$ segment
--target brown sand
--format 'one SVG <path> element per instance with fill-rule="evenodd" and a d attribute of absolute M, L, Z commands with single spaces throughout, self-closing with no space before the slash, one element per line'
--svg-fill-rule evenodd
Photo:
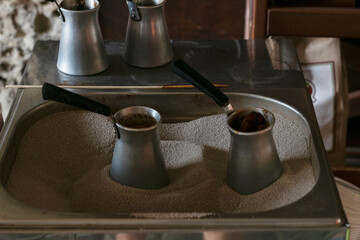
<path fill-rule="evenodd" d="M 162 124 L 160 130 L 163 151 L 170 180 L 169 186 L 156 190 L 144 190 L 123 186 L 113 181 L 109 176 L 109 171 L 115 139 L 115 134 L 111 120 L 98 114 L 84 111 L 69 111 L 51 115 L 34 124 L 26 133 L 19 146 L 18 154 L 6 186 L 8 192 L 16 198 L 33 206 L 47 210 L 86 213 L 147 213 L 139 216 L 151 217 L 158 216 L 188 216 L 179 213 L 243 213 L 263 211 L 280 207 L 298 200 L 311 190 L 315 183 L 304 133 L 295 124 L 275 113 L 276 121 L 274 129 L 274 137 L 285 171 L 278 181 L 261 191 L 247 196 L 240 195 L 227 186 L 224 180 L 230 135 L 226 125 L 225 114 L 209 116 L 185 123 Z"/>

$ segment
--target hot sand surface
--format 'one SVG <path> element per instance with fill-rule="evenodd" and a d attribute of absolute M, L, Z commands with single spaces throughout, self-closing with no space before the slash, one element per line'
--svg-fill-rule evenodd
<path fill-rule="evenodd" d="M 57 113 L 40 120 L 27 130 L 19 146 L 17 156 L 5 188 L 14 197 L 32 206 L 47 210 L 82 213 L 101 213 L 105 214 L 132 213 L 144 217 L 153 217 L 157 214 L 161 217 L 191 217 L 214 213 L 245 213 L 256 212 L 278 208 L 289 204 L 301 198 L 311 190 L 315 182 L 305 133 L 294 123 L 275 113 L 274 139 L 284 168 L 284 173 L 277 181 L 259 192 L 245 196 L 239 194 L 226 185 L 225 180 L 227 158 L 230 141 L 230 134 L 226 124 L 226 115 L 222 114 L 203 117 L 189 122 L 167 124 L 163 123 L 160 127 L 160 138 L 171 184 L 161 189 L 155 190 L 145 190 L 127 187 L 117 183 L 110 178 L 109 171 L 115 140 L 114 128 L 111 119 L 91 112 L 78 110 Z"/>

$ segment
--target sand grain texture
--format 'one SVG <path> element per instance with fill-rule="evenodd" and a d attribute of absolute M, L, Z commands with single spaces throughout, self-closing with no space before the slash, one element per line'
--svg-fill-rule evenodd
<path fill-rule="evenodd" d="M 230 139 L 230 135 L 226 125 L 226 115 L 222 114 L 204 117 L 189 122 L 160 125 L 160 134 L 162 147 L 171 184 L 161 189 L 155 190 L 144 190 L 123 186 L 113 181 L 109 175 L 109 171 L 115 139 L 114 129 L 111 120 L 98 114 L 85 111 L 69 111 L 55 114 L 47 117 L 34 124 L 25 134 L 19 146 L 18 154 L 6 186 L 9 193 L 18 199 L 35 207 L 53 211 L 114 214 L 121 213 L 133 213 L 137 216 L 150 217 L 162 217 L 185 216 L 194 217 L 194 212 L 202 216 L 206 213 L 243 213 L 263 211 L 284 206 L 299 199 L 311 190 L 315 183 L 304 133 L 294 123 L 275 113 L 276 121 L 274 129 L 274 137 L 284 169 L 283 175 L 272 185 L 254 194 L 243 196 L 234 191 L 225 184 L 226 165 Z"/>

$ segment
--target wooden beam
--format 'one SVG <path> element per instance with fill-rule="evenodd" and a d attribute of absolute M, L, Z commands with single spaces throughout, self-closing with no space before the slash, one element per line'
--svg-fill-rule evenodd
<path fill-rule="evenodd" d="M 302 36 L 325 37 L 358 38 L 360 38 L 360 9 L 350 8 L 325 8 L 311 7 L 307 8 L 297 7 L 293 7 L 289 8 L 274 8 L 268 9 L 267 24 L 267 35 L 280 36 Z"/>
<path fill-rule="evenodd" d="M 264 39 L 266 36 L 266 22 L 267 18 L 266 17 L 267 10 L 268 4 L 267 6 L 267 1 L 261 0 L 246 0 L 245 13 L 244 39 Z"/>

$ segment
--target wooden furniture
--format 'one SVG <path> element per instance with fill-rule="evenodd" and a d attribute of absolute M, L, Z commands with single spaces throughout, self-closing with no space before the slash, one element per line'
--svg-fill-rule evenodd
<path fill-rule="evenodd" d="M 272 1 L 256 0 L 246 0 L 246 12 L 248 12 L 244 30 L 244 35 L 249 39 L 262 39 L 268 36 L 302 36 L 325 37 L 354 38 L 360 38 L 360 8 L 355 8 L 356 4 L 355 0 L 352 5 L 347 2 L 333 4 L 340 1 L 288 1 L 284 1 L 286 5 L 281 1 Z"/>
<path fill-rule="evenodd" d="M 310 7 L 306 8 L 302 7 L 291 7 L 289 8 L 269 8 L 267 14 L 266 35 L 287 36 L 306 36 L 329 37 L 352 38 L 360 38 L 360 9 L 346 8 L 330 8 Z"/>
<path fill-rule="evenodd" d="M 271 1 L 253 0 L 246 0 L 246 18 L 244 32 L 244 36 L 248 39 L 263 39 L 269 36 L 316 37 L 332 37 L 358 39 L 360 38 L 360 8 L 354 8 L 359 5 L 359 1 L 353 1 L 353 3 L 337 1 L 287 1 L 275 0 Z M 334 175 L 360 186 L 360 168 L 355 167 L 333 167 L 333 171 Z M 349 93 L 349 117 L 360 116 L 360 89 L 355 89 L 355 91 Z M 360 154 L 360 142 L 356 142 L 354 147 L 347 151 L 347 156 L 353 158 L 359 158 Z M 349 123 L 348 130 L 348 136 L 359 135 L 358 128 L 359 123 L 354 122 L 352 127 Z M 360 50 L 360 41 L 355 42 L 356 48 Z M 347 52 L 351 59 L 356 52 Z M 359 79 L 351 79 L 349 74 L 349 81 L 359 81 Z M 360 72 L 360 67 L 358 64 L 355 71 Z M 355 136 L 358 140 L 360 138 Z"/>

